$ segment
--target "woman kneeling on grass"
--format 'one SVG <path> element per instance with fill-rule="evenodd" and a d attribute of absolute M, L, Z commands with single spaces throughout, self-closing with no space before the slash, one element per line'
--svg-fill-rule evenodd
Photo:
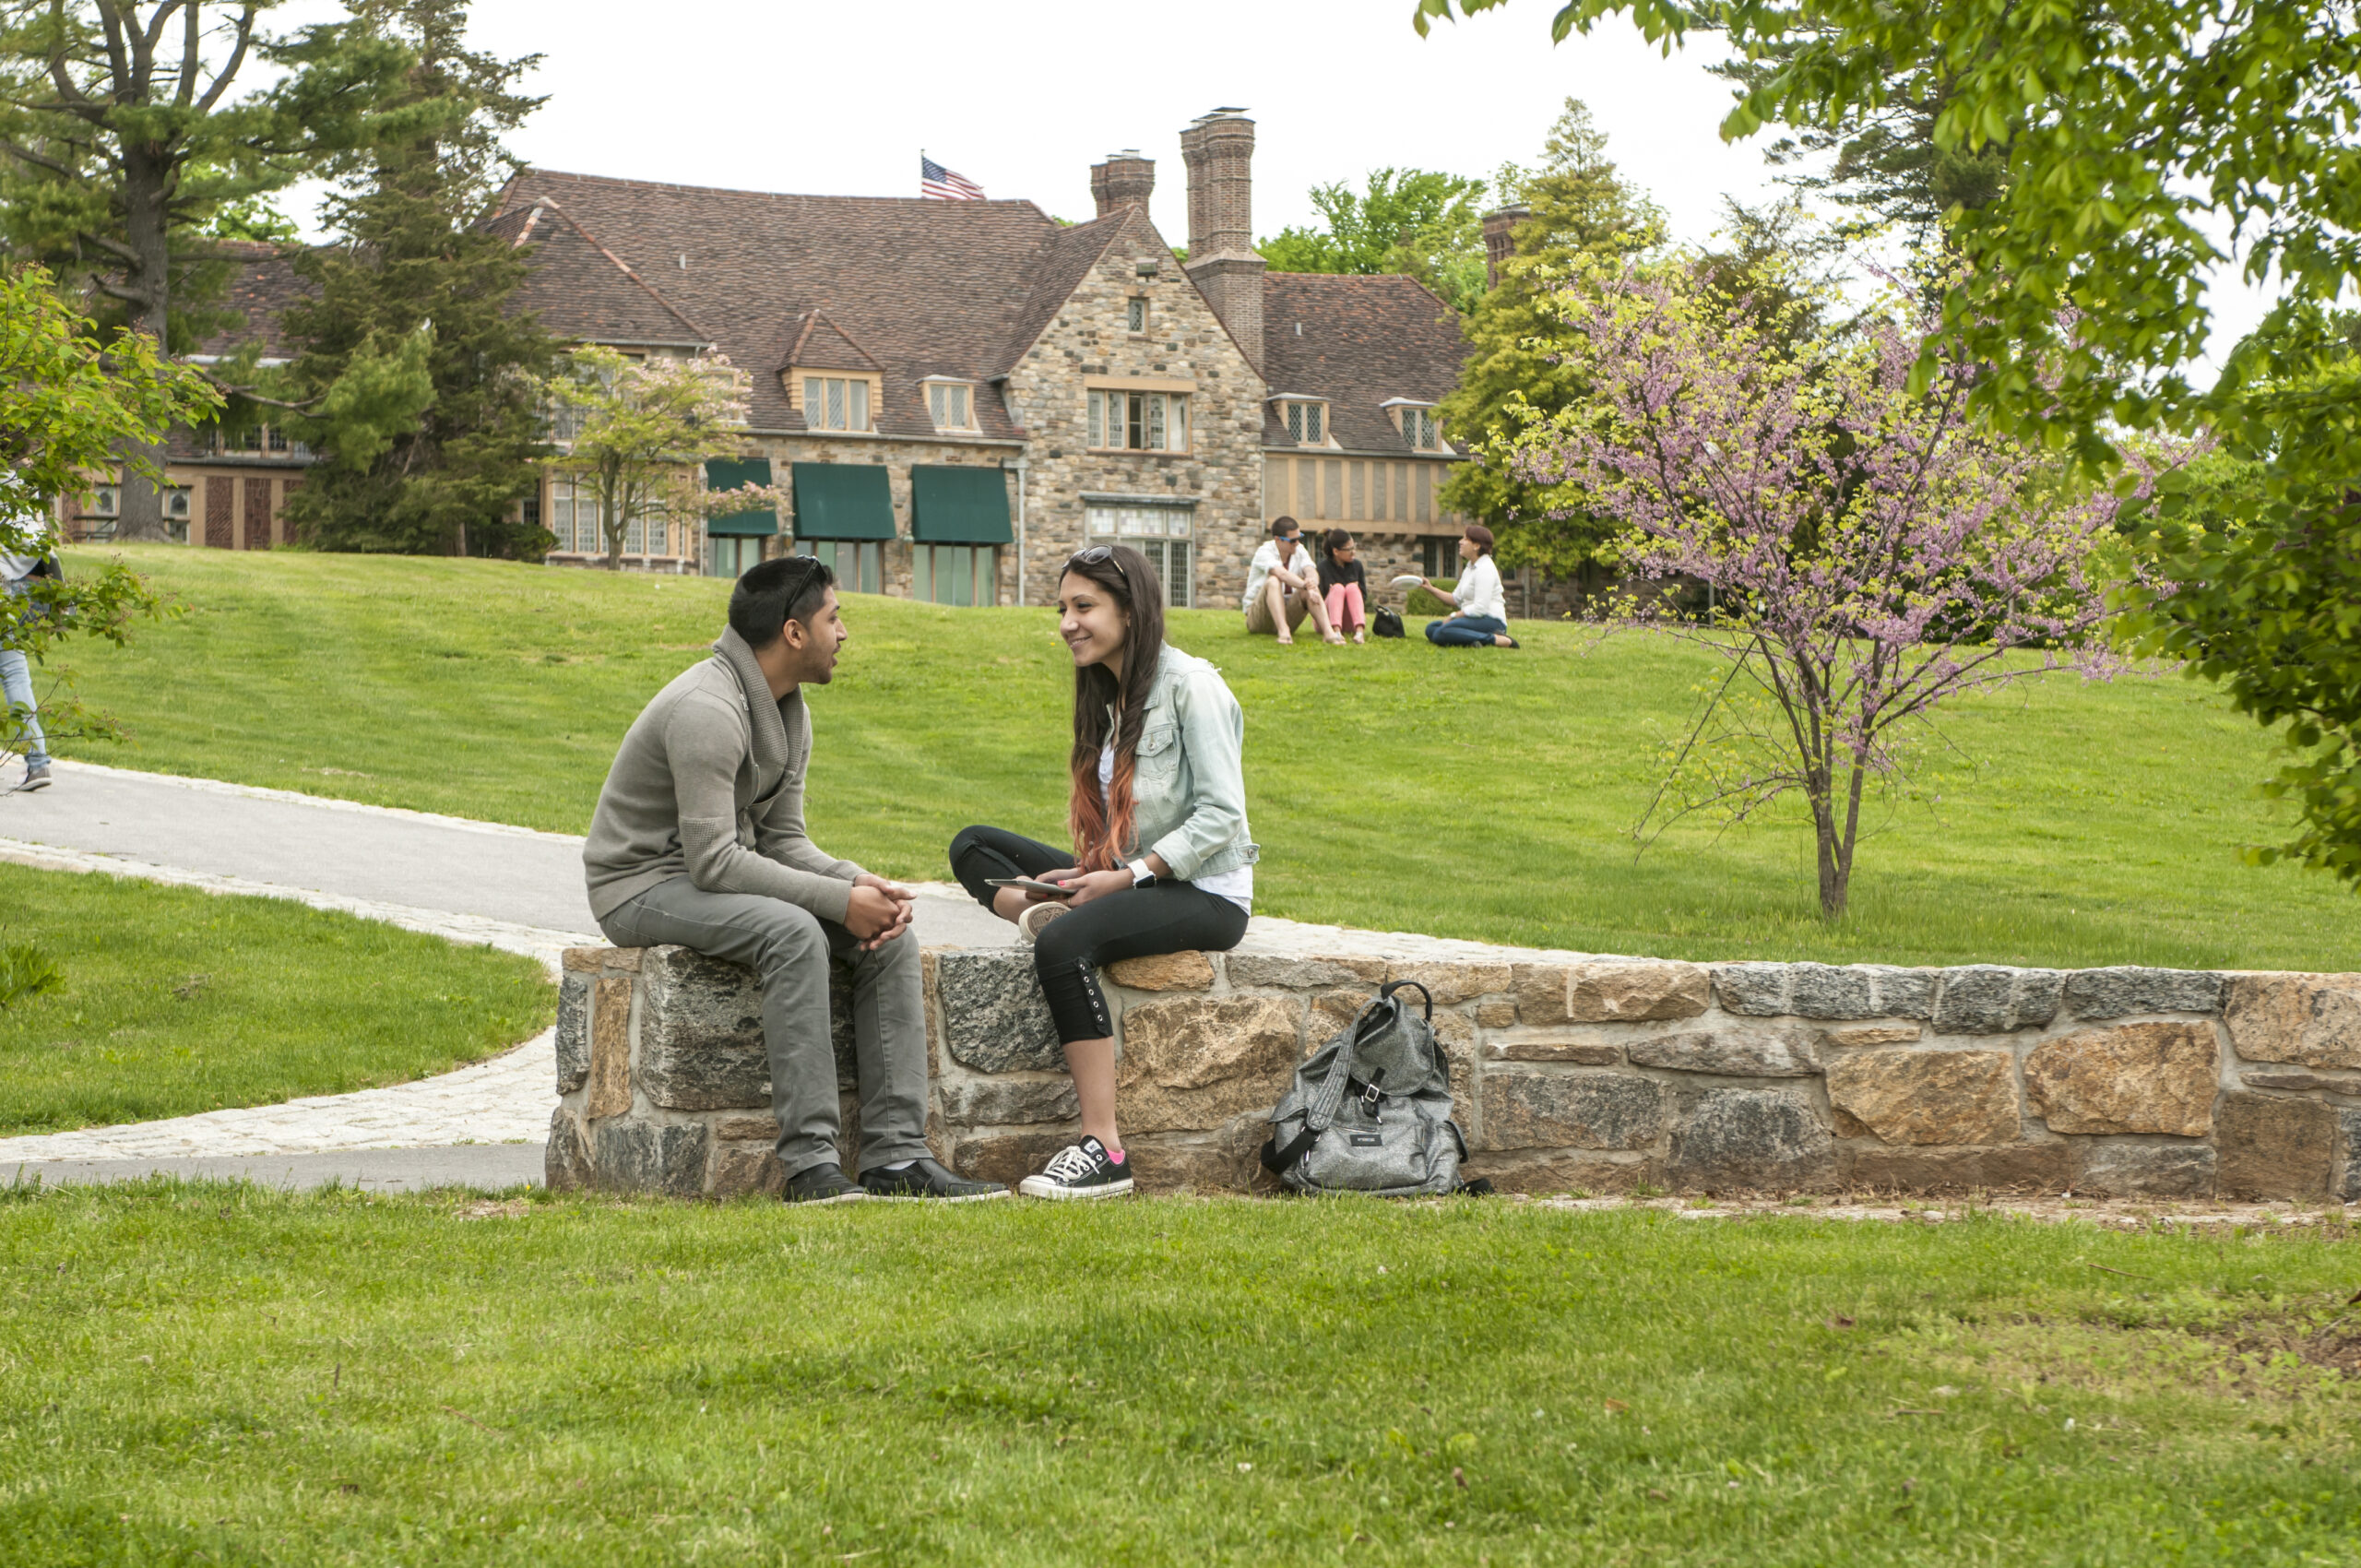
<path fill-rule="evenodd" d="M 1110 1015 L 1094 971 L 1113 960 L 1190 950 L 1228 950 L 1246 932 L 1258 848 L 1249 837 L 1242 776 L 1242 711 L 1213 664 L 1163 644 L 1162 587 L 1144 555 L 1126 546 L 1083 550 L 1066 563 L 1059 588 L 1060 629 L 1076 666 L 1068 852 L 1003 829 L 971 826 L 955 837 L 949 853 L 954 873 L 979 902 L 1014 924 L 1035 949 L 1035 963 L 1079 1097 L 1083 1137 L 1018 1185 L 1023 1195 L 1061 1199 L 1125 1195 L 1133 1185 L 1116 1122 L 1116 1072 Z M 1061 896 L 991 885 L 991 880 L 1024 877 L 1070 889 Z"/>

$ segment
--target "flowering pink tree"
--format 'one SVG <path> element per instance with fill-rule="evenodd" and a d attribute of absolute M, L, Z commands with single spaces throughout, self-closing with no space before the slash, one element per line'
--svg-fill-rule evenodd
<path fill-rule="evenodd" d="M 1730 667 L 1679 748 L 1660 800 L 1673 812 L 1713 808 L 1740 821 L 1792 790 L 1805 797 L 1814 826 L 1822 915 L 1845 910 L 1866 784 L 1896 774 L 1903 735 L 1947 698 L 2070 665 L 2104 674 L 2108 659 L 2094 633 L 2106 613 L 2092 555 L 2115 517 L 2116 497 L 2070 486 L 2035 454 L 1979 429 L 1967 415 L 1970 372 L 1949 364 L 1923 394 L 1908 386 L 1925 336 L 1889 323 L 1844 338 L 1814 333 L 1790 342 L 1742 311 L 1718 309 L 1679 281 L 1622 276 L 1569 289 L 1562 299 L 1566 354 L 1579 358 L 1595 391 L 1590 401 L 1527 432 L 1516 457 L 1526 478 L 1564 487 L 1627 529 L 1619 547 L 1633 577 L 1703 584 L 1714 609 L 1703 620 L 1660 619 L 1727 659 Z"/>

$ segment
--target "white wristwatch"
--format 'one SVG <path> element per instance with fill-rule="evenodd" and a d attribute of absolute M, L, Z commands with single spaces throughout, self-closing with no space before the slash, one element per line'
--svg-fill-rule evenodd
<path fill-rule="evenodd" d="M 1144 886 L 1155 881 L 1156 875 L 1149 867 L 1147 862 L 1144 857 L 1128 862 L 1128 868 L 1133 875 L 1134 886 Z"/>

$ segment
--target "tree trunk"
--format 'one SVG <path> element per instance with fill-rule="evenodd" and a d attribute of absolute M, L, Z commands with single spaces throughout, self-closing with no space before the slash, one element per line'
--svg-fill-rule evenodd
<path fill-rule="evenodd" d="M 138 259 L 131 265 L 125 285 L 136 296 L 130 303 L 131 328 L 153 339 L 160 355 L 169 350 L 170 278 L 167 236 L 166 188 L 172 164 L 139 148 L 128 148 L 125 160 L 125 237 Z M 120 542 L 161 541 L 169 539 L 160 487 L 126 463 L 121 476 L 115 540 Z M 142 456 L 160 469 L 168 444 L 160 442 L 124 445 L 125 456 Z"/>

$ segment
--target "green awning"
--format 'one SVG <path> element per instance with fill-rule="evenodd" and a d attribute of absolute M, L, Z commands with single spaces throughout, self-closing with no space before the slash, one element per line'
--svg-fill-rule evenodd
<path fill-rule="evenodd" d="M 727 492 L 750 484 L 767 486 L 772 482 L 771 467 L 767 458 L 742 460 L 717 458 L 706 460 L 706 485 L 709 491 Z M 771 536 L 781 531 L 777 513 L 769 508 L 709 517 L 706 525 L 707 534 L 719 536 Z"/>
<path fill-rule="evenodd" d="M 912 539 L 930 543 L 1003 544 L 1014 541 L 1005 473 L 996 466 L 912 466 Z"/>
<path fill-rule="evenodd" d="M 887 470 L 883 465 L 795 463 L 790 469 L 795 505 L 794 536 L 800 540 L 891 540 L 896 534 Z"/>

